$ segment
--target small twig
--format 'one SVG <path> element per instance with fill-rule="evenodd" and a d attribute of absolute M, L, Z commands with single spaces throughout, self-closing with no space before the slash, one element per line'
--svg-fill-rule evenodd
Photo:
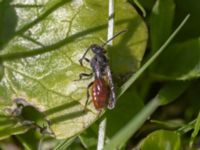
<path fill-rule="evenodd" d="M 110 39 L 113 37 L 114 27 L 114 0 L 109 0 L 109 14 L 107 15 L 109 15 L 108 19 L 109 17 L 108 24 L 108 31 L 107 39 L 108 41 L 109 39 L 108 45 L 112 46 L 111 45 L 113 44 L 113 40 L 109 40 Z M 106 124 L 107 120 L 106 117 L 100 122 L 99 126 L 98 139 L 97 150 L 103 150 L 104 148 L 104 144 L 106 132 Z"/>

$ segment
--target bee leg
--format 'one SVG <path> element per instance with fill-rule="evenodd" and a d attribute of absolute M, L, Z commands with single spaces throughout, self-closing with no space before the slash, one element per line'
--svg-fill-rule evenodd
<path fill-rule="evenodd" d="M 91 86 L 92 86 L 94 82 L 91 82 L 87 87 L 87 97 L 84 109 L 85 111 L 90 97 L 89 90 Z"/>
<path fill-rule="evenodd" d="M 89 64 L 90 62 L 90 60 L 89 59 L 85 57 L 84 60 L 88 62 Z"/>
<path fill-rule="evenodd" d="M 90 74 L 84 73 L 80 73 L 79 75 L 79 79 L 73 80 L 76 81 L 82 80 L 84 76 L 85 77 L 86 77 L 88 78 L 84 78 L 85 79 L 90 79 L 92 77 L 93 73 L 88 73 Z"/>
<path fill-rule="evenodd" d="M 87 57 L 86 59 L 86 55 L 91 48 L 91 45 L 90 48 L 89 46 L 83 55 L 79 60 L 80 65 L 83 66 L 83 60 L 90 61 Z"/>

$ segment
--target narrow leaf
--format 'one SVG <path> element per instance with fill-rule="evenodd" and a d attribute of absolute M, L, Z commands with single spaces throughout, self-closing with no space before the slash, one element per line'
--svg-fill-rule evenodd
<path fill-rule="evenodd" d="M 193 144 L 195 139 L 198 134 L 200 130 L 200 111 L 196 120 L 196 122 L 194 126 L 194 131 L 192 133 L 190 142 L 189 146 L 190 145 L 191 148 Z"/>

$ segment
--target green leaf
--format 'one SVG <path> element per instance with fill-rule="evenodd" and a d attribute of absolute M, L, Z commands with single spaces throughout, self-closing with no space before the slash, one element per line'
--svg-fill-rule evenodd
<path fill-rule="evenodd" d="M 174 100 L 181 95 L 190 84 L 189 83 L 189 82 L 178 82 L 174 83 L 170 83 L 163 87 L 155 97 L 145 106 L 144 106 L 142 110 L 140 110 L 138 114 L 137 114 L 125 125 L 112 137 L 109 143 L 105 146 L 105 150 L 115 149 L 116 148 L 120 148 L 143 124 L 153 113 L 160 105 L 163 105 L 168 103 Z"/>
<path fill-rule="evenodd" d="M 137 115 L 133 116 L 131 120 L 121 129 L 111 138 L 108 144 L 106 144 L 104 149 L 107 150 L 115 149 L 117 148 L 121 148 L 126 141 L 138 130 L 147 119 L 160 105 L 159 99 L 156 97 L 152 100 L 145 106 L 143 108 Z"/>
<path fill-rule="evenodd" d="M 0 109 L 9 108 L 13 105 L 13 99 L 17 97 L 23 98 L 42 112 L 44 113 L 46 118 L 51 121 L 51 128 L 57 139 L 69 138 L 79 133 L 92 124 L 98 117 L 99 112 L 95 110 L 91 102 L 88 106 L 88 112 L 83 111 L 86 99 L 86 87 L 92 80 L 73 81 L 78 78 L 78 74 L 82 72 L 91 72 L 90 66 L 84 63 L 85 67 L 81 67 L 78 61 L 89 46 L 94 43 L 101 44 L 106 41 L 107 24 L 108 8 L 107 1 L 95 1 L 91 0 L 79 1 L 66 0 L 50 1 L 36 1 L 32 2 L 28 1 L 25 5 L 22 1 L 13 1 L 5 6 L 9 8 L 14 18 L 17 18 L 17 23 L 12 27 L 15 32 L 9 36 L 9 40 L 5 41 L 3 49 L 0 52 L 0 60 L 2 60 L 4 71 L 4 75 L 0 82 Z M 128 28 L 127 33 L 115 39 L 113 49 L 109 52 L 111 67 L 114 73 L 122 73 L 131 72 L 137 70 L 140 65 L 144 52 L 147 40 L 147 30 L 145 24 L 134 9 L 128 3 L 116 0 L 115 27 L 115 33 Z M 11 17 L 4 16 L 8 21 Z M 88 56 L 90 59 L 92 55 L 90 52 Z"/>
<path fill-rule="evenodd" d="M 183 122 L 184 124 L 183 120 L 179 119 L 174 119 L 172 120 L 166 120 L 162 121 L 158 120 L 151 120 L 151 123 L 155 123 L 157 126 L 167 129 L 176 129 L 180 127 L 181 126 L 183 126 Z"/>
<path fill-rule="evenodd" d="M 40 127 L 43 128 L 43 127 L 47 128 L 49 126 L 47 120 L 46 122 L 44 114 L 38 111 L 35 107 L 31 106 L 25 106 L 27 107 L 23 107 L 22 111 L 20 113 L 19 117 L 20 117 L 27 121 L 32 121 Z M 24 121 L 22 120 L 21 120 L 22 122 Z"/>
<path fill-rule="evenodd" d="M 138 0 L 128 0 L 128 2 L 130 2 L 132 4 L 136 5 L 139 9 L 141 12 L 144 18 L 145 16 L 146 18 L 146 11 L 145 10 Z"/>
<path fill-rule="evenodd" d="M 159 107 L 161 103 L 160 102 L 159 96 L 156 96 L 133 118 L 119 131 L 113 136 L 109 143 L 105 145 L 105 150 L 115 149 L 120 147 L 136 132 L 151 114 Z M 119 96 L 121 96 L 132 84 L 144 71 L 159 55 L 165 48 L 177 33 L 189 18 L 189 15 L 185 17 L 185 18 L 177 28 L 163 45 L 145 64 L 137 71 L 135 75 L 130 78 L 121 88 L 121 90 Z"/>
<path fill-rule="evenodd" d="M 154 70 L 155 68 L 154 73 L 155 77 L 164 79 L 179 80 L 185 80 L 199 77 L 200 75 L 200 66 L 199 68 L 200 62 L 200 39 L 198 38 L 196 39 L 192 39 L 185 42 L 174 44 L 169 47 L 160 57 L 157 61 Z"/>
<path fill-rule="evenodd" d="M 196 122 L 196 119 L 184 125 L 180 128 L 177 130 L 180 134 L 184 134 L 192 130 L 193 129 Z"/>
<path fill-rule="evenodd" d="M 117 100 L 117 107 L 113 110 L 109 112 L 106 112 L 107 122 L 106 133 L 109 138 L 113 137 L 115 134 L 116 133 L 126 125 L 131 119 L 134 116 L 143 108 L 143 102 L 142 100 L 138 95 L 136 90 L 133 85 L 130 89 L 128 89 L 126 93 Z"/>
<path fill-rule="evenodd" d="M 0 61 L 0 81 L 3 77 L 4 73 L 4 69 L 1 59 Z"/>
<path fill-rule="evenodd" d="M 199 102 L 200 93 L 199 91 L 200 87 L 200 81 L 198 80 L 194 80 L 190 86 L 187 90 L 186 94 L 184 94 L 184 98 L 183 96 L 182 100 L 187 102 L 188 106 L 187 104 L 187 113 L 185 114 L 186 116 L 184 117 L 188 118 L 186 120 L 190 119 L 188 120 L 190 120 L 194 118 L 194 116 L 196 116 L 199 112 L 200 100 Z"/>
<path fill-rule="evenodd" d="M 153 6 L 154 5 L 156 0 L 147 0 L 149 1 L 143 0 L 138 0 L 140 3 L 146 10 L 151 11 Z"/>
<path fill-rule="evenodd" d="M 157 0 L 153 8 L 150 18 L 150 30 L 152 53 L 154 53 L 167 39 L 171 33 L 172 31 L 172 27 L 174 15 L 175 7 L 174 0 Z"/>
<path fill-rule="evenodd" d="M 177 133 L 172 131 L 158 130 L 148 135 L 140 144 L 140 146 L 141 150 L 180 150 L 181 146 L 181 144 L 180 135 Z"/>
<path fill-rule="evenodd" d="M 173 101 L 183 93 L 190 84 L 190 82 L 170 82 L 168 83 L 159 91 L 158 96 L 160 101 L 162 105 L 165 105 Z"/>
<path fill-rule="evenodd" d="M 192 133 L 190 142 L 190 146 L 191 148 L 193 144 L 195 139 L 198 134 L 200 130 L 200 111 L 196 120 L 196 122 L 194 126 L 194 131 Z"/>
<path fill-rule="evenodd" d="M 176 0 L 176 15 L 174 19 L 175 23 L 175 25 L 179 24 L 179 23 L 183 18 L 185 15 L 189 13 L 191 16 L 190 20 L 188 22 L 183 28 L 183 29 L 177 37 L 176 40 L 179 41 L 184 41 L 200 37 L 200 30 L 199 25 L 200 27 L 200 22 L 198 21 L 197 21 L 200 17 L 200 11 L 199 7 L 200 5 L 200 1 L 198 0 L 189 0 L 191 1 L 185 0 Z"/>
<path fill-rule="evenodd" d="M 0 140 L 7 138 L 12 134 L 15 133 L 15 134 L 19 134 L 24 132 L 27 131 L 27 127 L 22 127 L 16 120 L 11 117 L 10 117 L 3 115 L 3 114 L 0 110 Z"/>
<path fill-rule="evenodd" d="M 142 22 L 141 18 L 129 3 L 125 3 L 118 0 L 115 5 L 115 31 L 119 31 L 123 29 L 128 29 L 128 30 L 124 35 L 114 39 L 114 43 L 112 47 L 108 47 L 108 55 L 110 59 L 110 63 L 112 70 L 114 74 L 124 74 L 132 72 L 134 72 L 139 69 L 143 56 L 145 51 L 148 38 L 146 25 Z M 128 21 L 125 25 L 118 25 L 118 22 L 120 22 L 125 19 L 130 21 Z"/>
<path fill-rule="evenodd" d="M 37 133 L 35 129 L 32 129 L 27 132 L 28 133 L 18 135 L 16 136 L 17 138 L 24 147 L 26 150 L 29 150 L 38 149 L 41 138 L 41 136 L 38 132 Z"/>
<path fill-rule="evenodd" d="M 60 140 L 57 145 L 52 149 L 55 150 L 66 150 L 76 139 L 76 137 L 73 137 L 67 140 L 65 138 L 64 140 Z"/>
<path fill-rule="evenodd" d="M 0 1 L 0 50 L 2 50 L 2 49 L 10 39 L 13 35 L 15 32 L 15 28 L 17 24 L 17 17 L 14 7 L 13 7 L 10 5 L 11 1 L 9 0 L 4 0 Z M 11 19 L 8 19 L 9 18 Z"/>
<path fill-rule="evenodd" d="M 79 137 L 81 141 L 81 142 L 85 148 L 86 149 L 95 150 L 96 148 L 98 135 L 97 135 L 98 133 L 97 132 L 95 133 L 93 129 L 91 127 L 89 128 L 82 133 Z"/>
<path fill-rule="evenodd" d="M 129 80 L 122 85 L 120 89 L 120 94 L 119 92 L 118 97 L 119 97 L 135 82 L 141 75 L 142 74 L 158 57 L 165 49 L 175 36 L 180 30 L 188 20 L 190 16 L 191 15 L 187 15 L 184 19 L 176 29 L 169 37 L 165 42 L 153 55 L 137 72 L 133 75 L 131 76 Z"/>

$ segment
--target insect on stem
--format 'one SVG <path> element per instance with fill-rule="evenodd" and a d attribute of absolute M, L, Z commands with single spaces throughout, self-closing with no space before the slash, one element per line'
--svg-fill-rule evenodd
<path fill-rule="evenodd" d="M 116 97 L 113 80 L 112 81 L 112 76 L 111 71 L 109 65 L 107 56 L 105 55 L 106 51 L 103 47 L 109 42 L 115 38 L 123 33 L 127 32 L 127 30 L 122 30 L 116 34 L 102 45 L 103 46 L 96 45 L 98 44 L 93 44 L 89 46 L 79 61 L 81 66 L 83 66 L 83 62 L 82 61 L 84 60 L 90 63 L 90 64 L 92 71 L 91 75 L 95 76 L 94 77 L 94 80 L 87 89 L 87 102 L 89 99 L 90 95 L 88 91 L 90 87 L 92 90 L 91 94 L 94 106 L 95 106 L 96 110 L 101 111 L 107 104 L 108 109 L 113 109 L 115 106 L 116 101 Z M 87 54 L 90 49 L 94 54 L 94 55 L 91 60 L 87 58 L 86 59 L 86 54 Z M 79 80 L 82 79 L 83 76 L 87 77 L 91 74 L 85 73 L 80 73 L 79 76 Z M 107 80 L 108 78 L 108 84 L 105 80 L 105 76 Z"/>

